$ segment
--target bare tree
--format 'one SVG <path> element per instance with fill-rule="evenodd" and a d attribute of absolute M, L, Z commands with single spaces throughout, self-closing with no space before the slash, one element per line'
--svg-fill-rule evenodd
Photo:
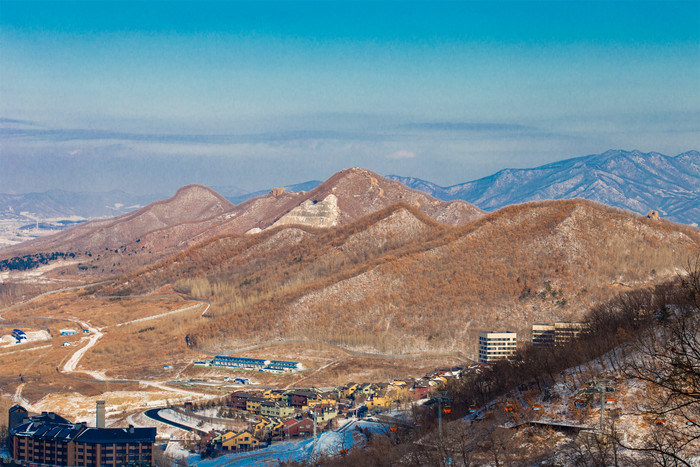
<path fill-rule="evenodd" d="M 604 433 L 588 431 L 580 432 L 575 443 L 575 453 L 572 459 L 575 466 L 585 467 L 597 467 L 625 465 L 620 463 L 618 449 L 619 445 L 618 440 L 618 434 L 613 423 L 609 433 Z"/>
<path fill-rule="evenodd" d="M 650 428 L 643 446 L 624 446 L 644 453 L 658 465 L 690 465 L 687 459 L 691 456 L 700 454 L 700 426 L 697 422 L 700 418 L 700 310 L 700 261 L 696 261 L 691 269 L 679 279 L 679 284 L 664 305 L 655 311 L 656 324 L 642 333 L 631 343 L 632 351 L 626 362 L 626 372 L 629 377 L 645 382 L 654 390 L 655 397 L 651 398 L 640 405 L 640 410 L 657 418 Z"/>

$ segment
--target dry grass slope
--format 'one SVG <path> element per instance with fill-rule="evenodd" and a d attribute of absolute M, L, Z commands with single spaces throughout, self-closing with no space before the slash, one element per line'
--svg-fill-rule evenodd
<path fill-rule="evenodd" d="M 533 322 L 576 319 L 591 305 L 607 298 L 621 287 L 638 285 L 675 275 L 700 248 L 700 236 L 695 229 L 663 221 L 654 221 L 581 199 L 527 204 L 505 208 L 461 227 L 448 227 L 437 223 L 411 205 L 392 206 L 346 226 L 327 230 L 317 230 L 298 226 L 278 228 L 253 236 L 227 236 L 218 238 L 132 276 L 112 287 L 110 293 L 143 293 L 170 282 L 183 293 L 212 302 L 212 319 L 190 331 L 191 342 L 198 347 L 233 347 L 267 339 L 302 339 L 390 353 L 425 351 L 457 351 L 473 356 L 477 330 L 496 327 L 513 329 L 526 334 Z"/>

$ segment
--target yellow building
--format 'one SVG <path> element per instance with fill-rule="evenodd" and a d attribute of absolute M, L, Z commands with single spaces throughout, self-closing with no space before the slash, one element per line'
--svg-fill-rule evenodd
<path fill-rule="evenodd" d="M 394 400 L 386 396 L 381 396 L 375 395 L 366 401 L 366 405 L 368 409 L 380 407 L 389 407 Z"/>
<path fill-rule="evenodd" d="M 396 381 L 388 387 L 386 391 L 386 395 L 389 399 L 397 401 L 402 400 L 407 400 L 409 397 L 409 389 L 408 385 L 404 382 L 398 382 L 404 384 L 399 384 L 398 385 Z"/>
<path fill-rule="evenodd" d="M 341 397 L 346 398 L 350 397 L 356 391 L 358 387 L 358 383 L 347 383 L 343 388 L 341 392 Z"/>
<path fill-rule="evenodd" d="M 356 392 L 360 393 L 363 395 L 368 396 L 372 395 L 376 393 L 378 388 L 375 384 L 371 383 L 363 383 L 357 387 Z"/>
<path fill-rule="evenodd" d="M 212 439 L 213 442 L 220 442 L 223 446 L 223 443 L 227 441 L 233 437 L 236 436 L 236 432 L 230 431 L 225 433 L 224 433 Z"/>
<path fill-rule="evenodd" d="M 260 412 L 260 408 L 261 404 L 266 400 L 264 399 L 255 397 L 253 398 L 249 398 L 246 402 L 246 409 L 247 411 L 252 413 L 259 414 Z"/>
<path fill-rule="evenodd" d="M 429 382 L 430 386 L 437 387 L 443 387 L 447 382 L 447 378 L 444 377 L 439 375 L 435 375 Z"/>
<path fill-rule="evenodd" d="M 337 402 L 335 399 L 327 398 L 321 398 L 320 395 L 318 399 L 309 399 L 307 402 L 308 406 L 306 407 L 311 408 L 322 405 L 325 406 L 337 406 Z"/>
<path fill-rule="evenodd" d="M 256 438 L 248 431 L 243 431 L 243 432 L 236 434 L 234 432 L 234 436 L 229 437 L 224 441 L 222 443 L 222 448 L 225 449 L 230 450 L 249 449 L 259 447 L 260 441 Z"/>
<path fill-rule="evenodd" d="M 262 397 L 270 401 L 279 401 L 282 399 L 282 395 L 283 391 L 278 390 L 274 389 L 267 389 L 262 393 Z"/>
<path fill-rule="evenodd" d="M 267 401 L 260 404 L 260 413 L 262 416 L 280 418 L 286 418 L 295 413 L 295 408 L 287 405 L 282 402 L 278 401 L 275 402 L 271 401 Z"/>
<path fill-rule="evenodd" d="M 337 407 L 333 406 L 327 406 L 323 407 L 318 407 L 312 410 L 312 418 L 316 417 L 315 418 L 317 423 L 323 423 L 337 417 L 338 413 Z"/>
<path fill-rule="evenodd" d="M 263 418 L 254 423 L 253 428 L 252 430 L 255 436 L 259 438 L 263 438 L 266 426 L 270 423 L 270 420 Z"/>

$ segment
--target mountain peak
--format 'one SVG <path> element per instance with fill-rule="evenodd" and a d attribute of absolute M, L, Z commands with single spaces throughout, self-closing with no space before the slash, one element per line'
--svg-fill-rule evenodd
<path fill-rule="evenodd" d="M 657 210 L 663 218 L 696 226 L 700 220 L 700 152 L 693 150 L 671 157 L 655 152 L 645 153 L 637 149 L 630 151 L 612 149 L 600 154 L 596 154 L 559 161 L 530 169 L 504 169 L 495 174 L 481 179 L 444 188 L 422 180 L 395 177 L 408 185 L 425 191 L 442 200 L 463 199 L 485 210 L 496 210 L 508 205 L 547 199 L 566 199 L 576 197 L 584 198 L 631 211 L 644 215 L 651 210 Z"/>
<path fill-rule="evenodd" d="M 213 190 L 203 185 L 191 184 L 182 187 L 170 198 L 150 204 L 139 210 L 124 216 L 125 220 L 149 213 L 162 220 L 166 224 L 170 224 L 203 219 L 219 215 L 233 208 L 235 206 Z"/>
<path fill-rule="evenodd" d="M 690 150 L 683 153 L 677 155 L 675 158 L 696 158 L 694 159 L 700 158 L 700 152 L 696 150 Z"/>
<path fill-rule="evenodd" d="M 441 201 L 431 196 L 400 183 L 382 176 L 370 170 L 358 167 L 353 167 L 336 173 L 327 180 L 308 193 L 305 197 L 315 202 L 320 202 L 333 193 L 337 199 L 337 205 L 340 210 L 338 224 L 344 224 L 397 203 L 404 203 L 420 210 L 435 220 L 448 224 L 459 225 L 482 216 L 484 212 L 467 202 L 459 201 L 457 205 Z"/>
<path fill-rule="evenodd" d="M 175 200 L 180 198 L 189 197 L 187 198 L 195 197 L 201 199 L 206 199 L 210 198 L 219 200 L 224 205 L 233 205 L 231 203 L 218 193 L 209 187 L 199 184 L 189 184 L 179 188 L 170 200 Z"/>
<path fill-rule="evenodd" d="M 153 202 L 137 210 L 112 218 L 92 221 L 50 236 L 18 244 L 3 251 L 3 256 L 8 257 L 34 253 L 38 251 L 113 251 L 126 250 L 131 243 L 140 242 L 139 249 L 147 245 L 152 237 L 151 251 L 172 248 L 174 244 L 183 243 L 185 235 L 199 233 L 211 222 L 232 209 L 234 205 L 214 191 L 202 185 L 188 185 L 182 187 L 170 198 Z M 181 231 L 177 235 L 167 231 L 173 229 Z"/>

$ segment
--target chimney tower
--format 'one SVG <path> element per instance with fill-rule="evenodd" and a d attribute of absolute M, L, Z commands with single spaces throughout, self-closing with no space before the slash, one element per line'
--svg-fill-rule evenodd
<path fill-rule="evenodd" d="M 105 428 L 105 400 L 98 400 L 96 403 L 96 428 Z"/>

